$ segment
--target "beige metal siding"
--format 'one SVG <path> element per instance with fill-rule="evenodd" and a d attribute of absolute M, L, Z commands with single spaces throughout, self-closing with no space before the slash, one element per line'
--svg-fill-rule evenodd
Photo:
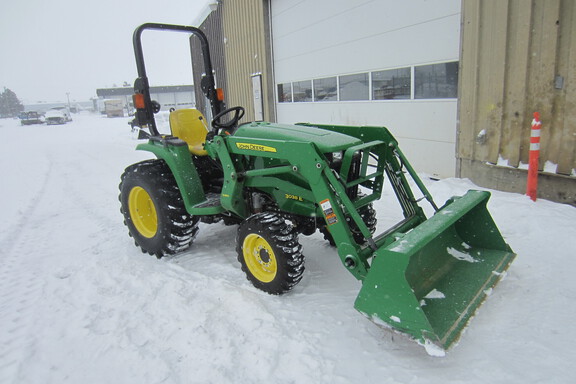
<path fill-rule="evenodd" d="M 256 74 L 262 74 L 262 90 L 264 102 L 263 110 L 265 120 L 274 120 L 274 106 L 273 87 L 271 70 L 270 33 L 268 20 L 269 16 L 267 1 L 259 0 L 225 0 L 223 4 L 224 19 L 223 24 L 228 93 L 226 97 L 228 106 L 242 105 L 246 110 L 246 116 L 243 121 L 254 121 L 254 110 L 251 75 Z"/>
<path fill-rule="evenodd" d="M 527 138 L 520 133 L 525 131 L 525 116 L 530 116 L 531 111 L 526 109 L 525 97 L 527 90 L 528 69 L 526 65 L 505 65 L 505 81 L 504 88 L 506 92 L 503 102 L 503 114 L 501 143 L 500 145 L 503 157 L 509 160 L 509 164 L 515 167 L 519 165 L 521 157 L 521 150 L 527 144 L 522 141 Z M 514 0 L 509 3 L 509 18 L 508 27 L 510 31 L 514 31 L 508 37 L 507 61 L 511 63 L 523 63 L 529 55 L 529 46 L 531 26 L 530 20 L 531 16 L 531 7 L 526 6 L 526 0 Z"/>
<path fill-rule="evenodd" d="M 222 12 L 221 7 L 219 7 L 209 15 L 199 28 L 206 34 L 209 44 L 211 60 L 216 79 L 216 86 L 223 89 L 226 94 L 227 88 L 225 61 L 225 55 L 224 42 L 222 28 Z M 211 113 L 204 94 L 201 89 L 201 80 L 204 70 L 202 52 L 199 40 L 194 35 L 190 39 L 192 51 L 192 61 L 194 69 L 194 77 L 196 104 L 196 108 L 203 112 L 208 118 Z"/>
<path fill-rule="evenodd" d="M 560 26 L 559 43 L 557 66 L 557 73 L 564 76 L 564 87 L 563 94 L 559 95 L 555 104 L 556 111 L 552 124 L 556 128 L 551 136 L 550 143 L 555 144 L 547 149 L 551 160 L 558 163 L 558 173 L 568 174 L 571 168 L 576 168 L 576 1 L 562 1 L 560 11 L 562 18 Z"/>
<path fill-rule="evenodd" d="M 460 91 L 458 157 L 465 160 L 493 163 L 498 163 L 499 157 L 508 161 L 510 166 L 517 167 L 520 162 L 528 164 L 530 127 L 533 112 L 538 111 L 542 115 L 541 168 L 547 160 L 557 164 L 557 173 L 570 175 L 576 167 L 576 8 L 575 0 L 462 0 L 462 49 L 460 75 Z M 560 90 L 555 87 L 555 76 L 563 77 L 563 85 Z"/>

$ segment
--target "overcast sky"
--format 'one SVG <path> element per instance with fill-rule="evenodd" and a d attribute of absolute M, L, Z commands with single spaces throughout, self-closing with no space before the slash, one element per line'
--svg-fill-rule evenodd
<path fill-rule="evenodd" d="M 0 92 L 5 87 L 11 89 L 25 103 L 66 101 L 68 92 L 71 101 L 86 101 L 96 96 L 96 89 L 121 85 L 125 82 L 132 84 L 137 76 L 133 53 L 132 34 L 136 27 L 146 22 L 193 25 L 210 1 L 202 0 L 0 0 Z M 144 50 L 149 78 L 153 85 L 191 84 L 189 49 L 186 34 L 165 32 L 145 31 L 143 35 Z"/>

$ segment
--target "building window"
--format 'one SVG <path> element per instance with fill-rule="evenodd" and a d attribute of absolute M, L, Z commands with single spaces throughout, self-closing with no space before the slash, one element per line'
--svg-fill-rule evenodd
<path fill-rule="evenodd" d="M 292 84 L 290 83 L 282 83 L 284 84 L 279 84 L 277 85 L 278 93 L 278 101 L 279 103 L 288 102 L 292 102 Z"/>
<path fill-rule="evenodd" d="M 314 93 L 314 101 L 337 101 L 337 77 L 329 77 L 331 78 L 317 79 L 313 79 Z"/>
<path fill-rule="evenodd" d="M 395 69 L 376 72 L 372 72 L 372 84 L 373 100 L 405 99 L 410 99 L 411 95 L 411 68 L 402 68 L 400 69 Z"/>
<path fill-rule="evenodd" d="M 306 81 L 294 82 L 293 85 L 293 102 L 312 102 L 312 83 L 311 79 Z"/>
<path fill-rule="evenodd" d="M 456 98 L 458 85 L 458 62 L 451 62 L 447 63 L 421 66 L 415 66 L 415 98 L 418 99 Z"/>
<path fill-rule="evenodd" d="M 354 101 L 409 99 L 446 99 L 457 98 L 459 61 L 443 63 L 408 67 L 355 74 L 329 77 L 290 83 L 277 84 L 278 103 L 295 102 Z"/>
<path fill-rule="evenodd" d="M 368 73 L 360 73 L 362 74 L 345 75 L 339 77 L 339 83 L 340 101 L 369 100 L 369 79 Z"/>

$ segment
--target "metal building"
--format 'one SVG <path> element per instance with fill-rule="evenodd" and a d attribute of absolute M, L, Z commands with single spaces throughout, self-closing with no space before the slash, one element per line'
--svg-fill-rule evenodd
<path fill-rule="evenodd" d="M 161 111 L 167 111 L 172 108 L 178 109 L 185 108 L 194 108 L 196 104 L 195 101 L 194 85 L 176 85 L 174 86 L 154 86 L 150 87 L 151 98 L 159 102 L 161 106 Z M 98 98 L 102 100 L 122 100 L 127 111 L 131 111 L 133 107 L 132 105 L 132 96 L 134 92 L 133 87 L 117 87 L 115 88 L 102 88 L 96 90 Z"/>
<path fill-rule="evenodd" d="M 276 121 L 273 71 L 270 32 L 270 2 L 265 0 L 223 1 L 218 0 L 216 9 L 207 16 L 200 26 L 207 36 L 210 43 L 211 54 L 217 82 L 217 86 L 224 90 L 228 106 L 240 105 L 247 109 L 244 121 Z M 205 100 L 200 88 L 196 89 L 196 99 L 199 107 L 205 114 L 209 114 L 209 109 L 205 108 Z M 200 63 L 201 58 L 197 40 L 192 38 L 193 63 Z M 195 84 L 200 84 L 200 74 L 195 70 L 194 77 Z"/>
<path fill-rule="evenodd" d="M 576 204 L 576 2 L 572 0 L 464 0 L 462 10 L 462 50 L 460 62 L 460 81 L 458 141 L 458 176 L 467 177 L 481 185 L 506 191 L 525 192 L 527 167 L 529 154 L 531 121 L 535 112 L 540 112 L 542 122 L 540 159 L 539 196 L 552 200 Z"/>
<path fill-rule="evenodd" d="M 524 193 L 531 118 L 533 111 L 541 112 L 543 124 L 540 185 L 539 196 L 558 201 L 576 203 L 576 113 L 574 109 L 575 93 L 576 21 L 574 0 L 414 0 L 407 2 L 388 1 L 270 0 L 217 0 L 212 5 L 215 10 L 200 25 L 209 36 L 218 84 L 225 89 L 228 106 L 241 105 L 247 108 L 246 121 L 265 120 L 291 123 L 297 121 L 359 125 L 385 125 L 393 132 L 418 171 L 441 177 L 468 177 L 481 186 Z"/>

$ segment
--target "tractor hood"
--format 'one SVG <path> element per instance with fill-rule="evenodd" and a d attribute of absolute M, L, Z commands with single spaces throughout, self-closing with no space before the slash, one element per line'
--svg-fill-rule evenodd
<path fill-rule="evenodd" d="M 352 146 L 357 145 L 362 143 L 362 141 L 354 137 L 347 135 L 315 127 L 272 123 L 264 122 L 255 122 L 241 125 L 232 136 L 240 138 L 255 138 L 285 141 L 308 142 L 314 143 L 322 153 L 334 152 L 344 150 Z"/>

